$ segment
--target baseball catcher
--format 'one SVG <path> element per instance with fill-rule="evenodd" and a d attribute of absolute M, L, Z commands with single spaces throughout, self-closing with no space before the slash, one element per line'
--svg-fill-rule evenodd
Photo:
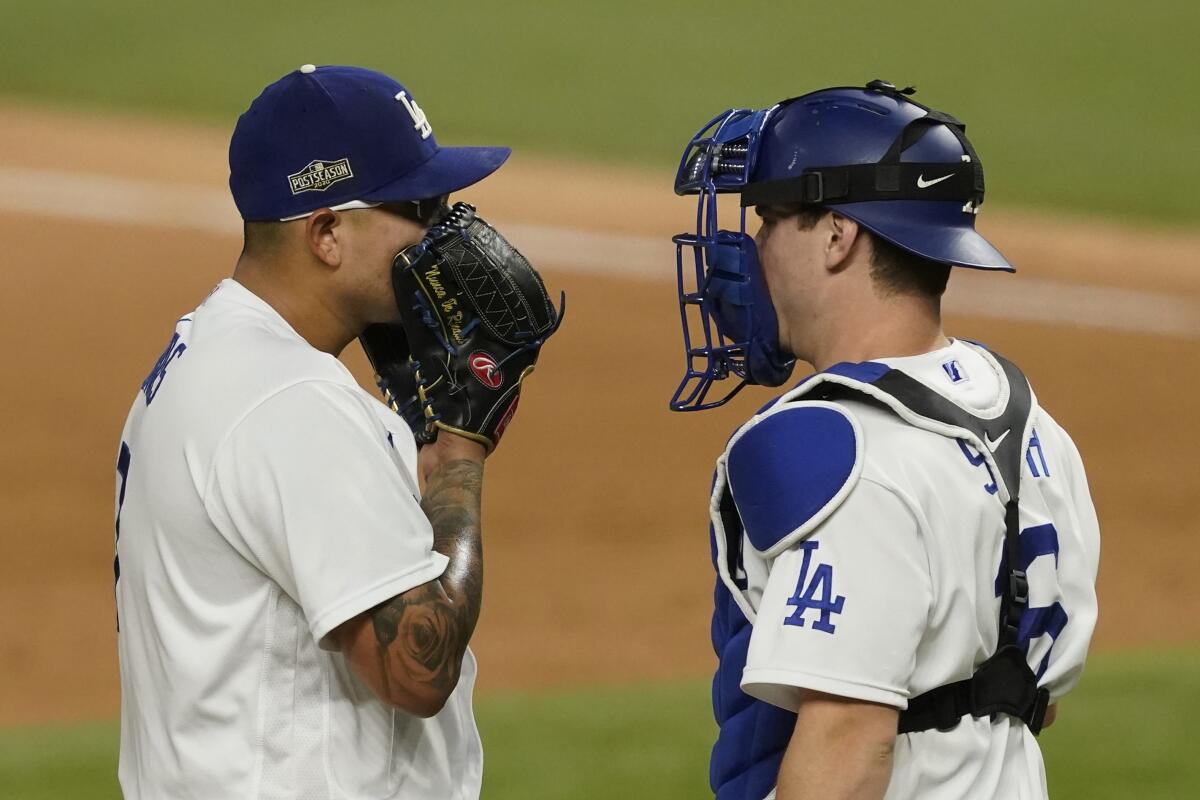
<path fill-rule="evenodd" d="M 388 404 L 407 421 L 419 443 L 431 443 L 443 429 L 479 442 L 490 452 L 495 448 L 517 410 L 522 382 L 534 369 L 541 345 L 559 328 L 565 296 L 556 312 L 536 270 L 503 236 L 476 214 L 474 207 L 461 201 L 448 210 L 421 242 L 400 252 L 393 263 L 392 280 L 402 322 L 369 326 L 360 338 Z"/>
<path fill-rule="evenodd" d="M 911 99 L 915 90 L 877 81 L 810 92 L 763 109 L 728 109 L 687 142 L 674 190 L 697 198 L 696 229 L 674 236 L 686 373 L 670 404 L 677 411 L 719 407 L 744 385 L 783 386 L 801 361 L 816 370 L 763 407 L 733 434 L 718 459 L 709 499 L 711 551 L 717 576 L 711 638 L 719 663 L 712 690 L 718 730 L 709 779 L 717 800 L 1046 798 L 1048 789 L 1037 737 L 1079 679 L 1095 622 L 1099 529 L 1078 450 L 1014 363 L 974 342 L 949 336 L 942 326 L 941 299 L 953 270 L 1015 271 L 1006 258 L 974 228 L 985 194 L 983 165 L 960 120 Z M 719 194 L 739 194 L 742 212 L 731 216 L 716 203 Z M 732 380 L 732 389 L 713 394 L 716 384 Z"/>

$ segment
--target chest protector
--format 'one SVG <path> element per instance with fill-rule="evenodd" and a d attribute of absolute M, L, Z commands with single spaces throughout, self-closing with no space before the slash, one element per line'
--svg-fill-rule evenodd
<path fill-rule="evenodd" d="M 780 399 L 780 403 L 799 400 L 855 400 L 889 410 L 914 427 L 971 443 L 991 469 L 1004 510 L 1004 551 L 1009 579 L 1000 582 L 1001 597 L 997 650 L 968 677 L 936 688 L 914 698 L 899 716 L 898 734 L 953 729 L 965 715 L 981 717 L 1004 713 L 1023 721 L 1035 735 L 1040 732 L 1048 702 L 1048 690 L 1039 687 L 1018 640 L 1020 619 L 1028 604 L 1028 580 L 1019 556 L 1019 506 L 1022 459 L 1030 438 L 1036 401 L 1026 378 L 1014 364 L 995 353 L 983 353 L 1002 370 L 1009 389 L 1007 402 L 999 414 L 986 418 L 975 415 L 905 373 L 876 362 L 838 364 L 811 377 Z M 755 614 L 744 594 L 747 584 L 739 568 L 744 529 L 723 469 L 719 465 L 712 496 L 713 525 L 711 529 L 714 565 L 718 570 L 712 638 L 720 662 L 713 684 L 714 711 L 720 730 L 712 755 L 709 780 L 718 800 L 761 800 L 774 788 L 780 763 L 795 724 L 795 715 L 746 695 L 739 689 Z M 799 539 L 808 533 L 806 526 L 789 538 Z M 778 551 L 792 542 L 774 544 L 771 551 Z"/>

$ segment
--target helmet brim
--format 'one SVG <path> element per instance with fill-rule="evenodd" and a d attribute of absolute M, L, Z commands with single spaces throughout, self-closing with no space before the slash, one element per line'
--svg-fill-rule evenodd
<path fill-rule="evenodd" d="M 933 201 L 884 200 L 828 205 L 830 210 L 850 218 L 896 246 L 927 259 L 950 265 L 977 269 L 1015 272 L 1016 270 L 997 248 L 974 229 L 975 215 L 962 211 L 962 204 L 956 201 Z"/>

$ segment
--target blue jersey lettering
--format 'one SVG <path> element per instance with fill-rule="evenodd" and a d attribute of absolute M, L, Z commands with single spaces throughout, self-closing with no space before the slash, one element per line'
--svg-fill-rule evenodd
<path fill-rule="evenodd" d="M 116 584 L 120 576 L 120 562 L 115 550 L 120 537 L 120 519 L 125 499 L 131 456 L 129 445 L 122 440 L 120 447 L 117 465 L 117 472 L 119 480 L 119 485 L 115 523 L 114 558 L 113 564 L 114 578 L 114 593 Z M 119 618 L 116 626 L 119 632 Z"/>
<path fill-rule="evenodd" d="M 163 353 L 159 357 L 150 373 L 144 381 L 141 388 L 146 398 L 147 406 L 151 403 L 158 391 L 165 376 L 166 370 L 171 361 L 182 354 L 187 349 L 187 345 L 179 340 L 179 333 L 175 332 Z"/>
<path fill-rule="evenodd" d="M 991 467 L 986 458 L 981 454 L 977 453 L 962 439 L 955 439 L 961 451 L 971 465 L 977 467 L 984 466 L 987 471 L 990 482 L 983 487 L 990 494 L 996 494 L 998 490 L 997 483 Z"/>
<path fill-rule="evenodd" d="M 1027 654 L 1032 641 L 1047 634 L 1055 641 L 1068 622 L 1068 615 L 1060 603 L 1055 602 L 1048 606 L 1026 608 L 1019 623 L 1017 643 Z M 1042 557 L 1053 556 L 1057 571 L 1059 554 L 1059 543 L 1057 531 L 1053 524 L 1048 523 L 1024 529 L 1019 535 L 1020 570 L 1027 571 L 1035 560 Z M 1002 557 L 995 585 L 995 596 L 1001 596 L 1003 581 L 1007 580 L 1010 572 L 1006 552 Z M 1039 679 L 1049 666 L 1050 654 L 1049 648 L 1035 671 Z"/>
<path fill-rule="evenodd" d="M 1026 452 L 1026 461 L 1031 473 L 1032 477 L 1036 478 L 1043 477 L 1049 477 L 1050 475 L 1040 440 L 1035 428 L 1032 433 L 1028 449 Z M 1035 452 L 1037 457 L 1035 461 Z"/>

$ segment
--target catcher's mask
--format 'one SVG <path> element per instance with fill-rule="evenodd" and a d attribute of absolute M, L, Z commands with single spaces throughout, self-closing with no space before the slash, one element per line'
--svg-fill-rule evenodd
<path fill-rule="evenodd" d="M 935 262 L 980 269 L 1014 271 L 1005 258 L 973 228 L 984 194 L 983 167 L 959 120 L 909 99 L 914 90 L 876 80 L 863 87 L 836 87 L 789 99 L 763 110 L 731 109 L 711 119 L 687 145 L 674 183 L 677 195 L 698 195 L 695 231 L 675 235 L 679 297 L 687 370 L 669 405 L 674 410 L 700 410 L 724 404 L 746 384 L 780 386 L 792 373 L 795 358 L 780 347 L 776 317 L 759 264 L 755 242 L 746 232 L 746 208 L 752 205 L 799 204 L 833 209 L 898 247 Z M 723 229 L 719 224 L 717 194 L 741 194 L 736 230 Z M 741 381 L 717 400 L 708 398 L 713 383 L 734 376 Z"/>

